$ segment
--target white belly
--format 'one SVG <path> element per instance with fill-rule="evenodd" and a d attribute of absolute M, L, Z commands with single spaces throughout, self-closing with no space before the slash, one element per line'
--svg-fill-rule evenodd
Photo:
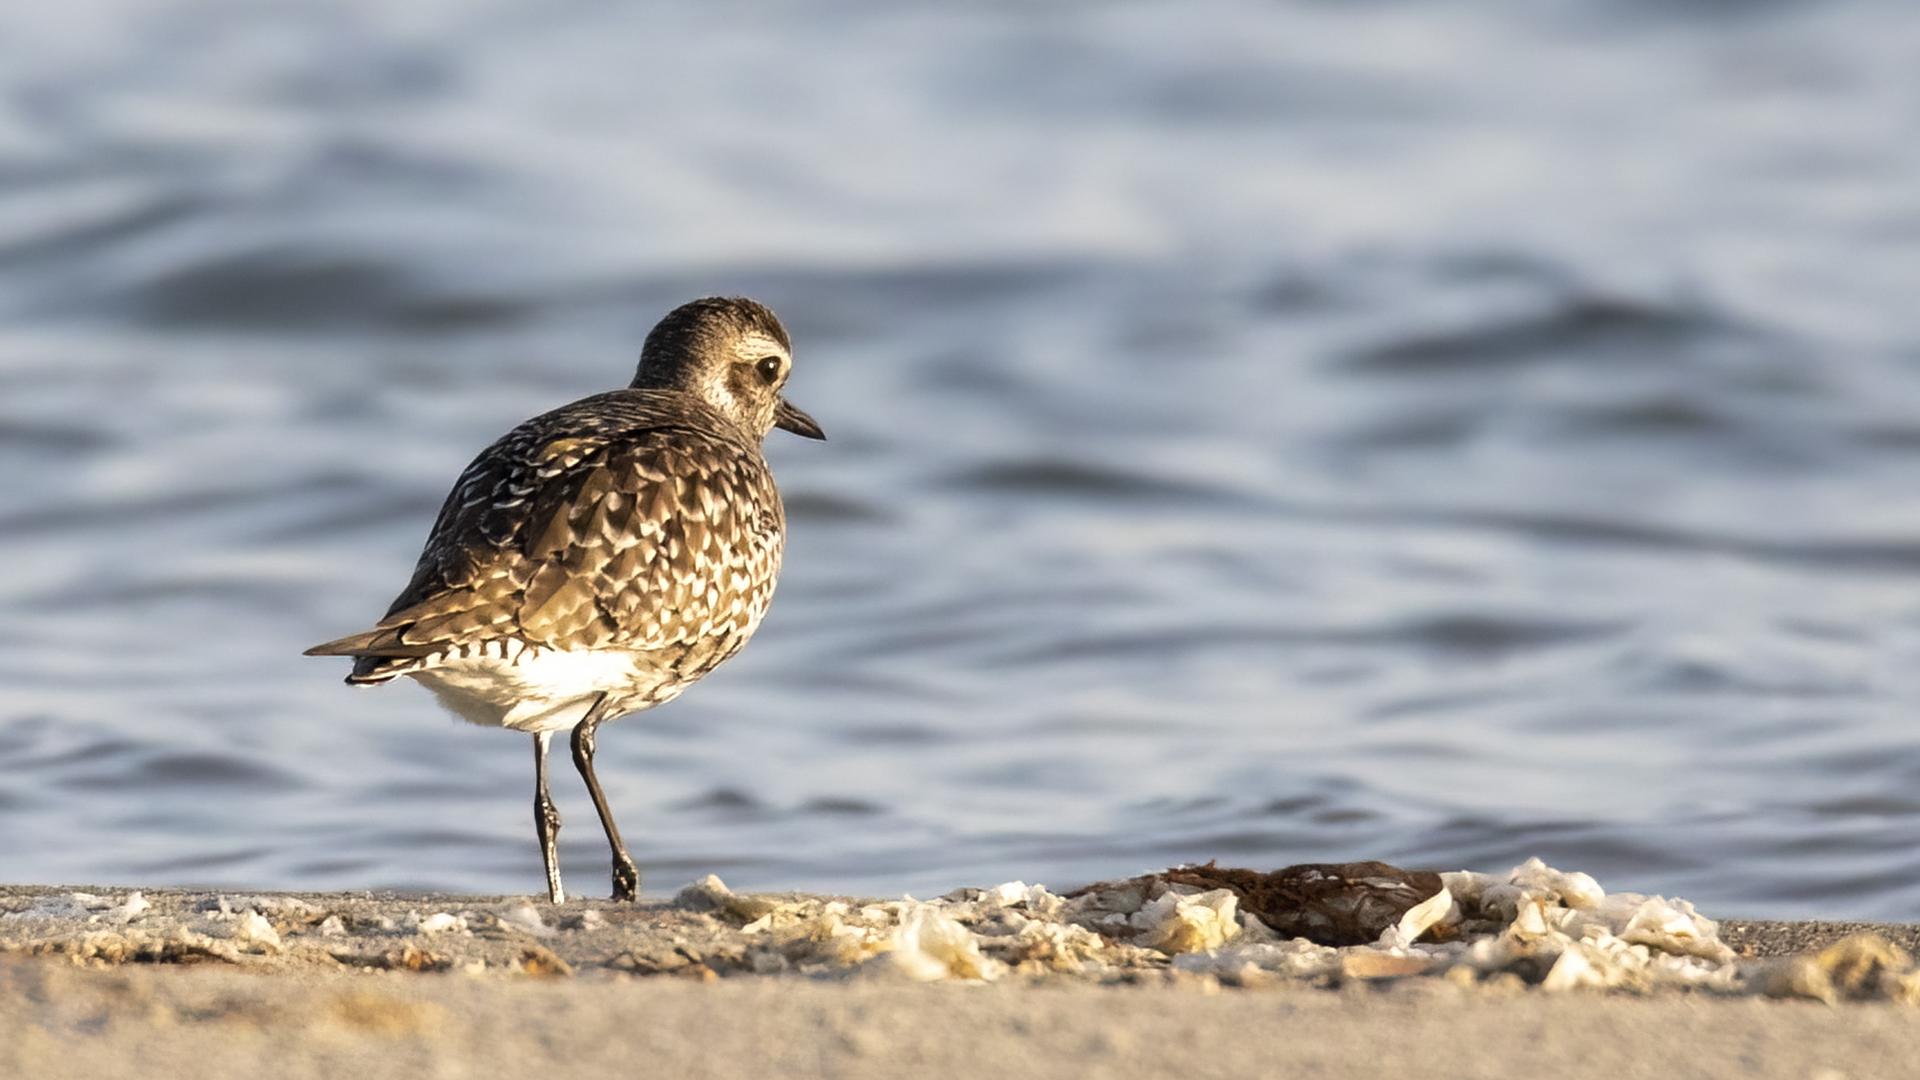
<path fill-rule="evenodd" d="M 408 675 L 430 689 L 445 707 L 470 723 L 528 732 L 562 730 L 578 723 L 601 694 L 609 692 L 620 698 L 638 696 L 653 705 L 675 697 L 681 687 L 660 685 L 678 681 L 629 652 L 612 650 L 571 651 L 527 649 L 510 660 L 491 655 L 446 658 Z"/>

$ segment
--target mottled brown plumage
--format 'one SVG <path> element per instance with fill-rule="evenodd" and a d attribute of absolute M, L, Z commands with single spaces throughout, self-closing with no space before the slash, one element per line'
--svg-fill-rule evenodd
<path fill-rule="evenodd" d="M 594 731 L 602 721 L 669 700 L 741 648 L 767 611 L 779 570 L 784 534 L 784 511 L 759 445 L 774 425 L 813 438 L 823 437 L 812 420 L 779 397 L 791 367 L 789 338 L 769 309 L 744 299 L 707 299 L 677 308 L 649 334 L 631 387 L 584 399 L 527 421 L 489 447 L 461 475 L 441 510 L 409 583 L 372 630 L 311 648 L 307 654 L 355 657 L 350 683 L 375 685 L 406 674 L 428 686 L 450 709 L 472 722 L 534 733 L 538 782 L 536 811 L 553 899 L 563 897 L 552 844 L 559 818 L 546 794 L 544 756 L 552 731 L 573 727 L 574 754 L 615 850 L 615 897 L 637 895 L 637 880 L 591 769 Z"/>
<path fill-rule="evenodd" d="M 617 650 L 642 653 L 660 675 L 659 685 L 634 685 L 631 707 L 608 706 L 613 715 L 656 701 L 737 651 L 768 608 L 779 567 L 784 523 L 778 494 L 755 441 L 690 394 L 632 389 L 595 396 L 530 421 L 490 447 L 465 473 L 447 500 L 409 584 L 374 630 L 320 648 L 357 657 L 352 683 L 382 682 L 460 654 L 498 650 Z"/>

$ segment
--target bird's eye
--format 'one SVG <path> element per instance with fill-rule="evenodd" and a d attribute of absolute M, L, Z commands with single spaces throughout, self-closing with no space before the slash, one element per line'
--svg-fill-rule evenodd
<path fill-rule="evenodd" d="M 756 362 L 755 369 L 764 382 L 770 385 L 777 381 L 782 371 L 783 361 L 779 356 L 767 356 Z"/>

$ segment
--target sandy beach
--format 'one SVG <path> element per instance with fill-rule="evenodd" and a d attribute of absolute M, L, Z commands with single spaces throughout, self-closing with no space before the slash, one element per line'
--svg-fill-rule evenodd
<path fill-rule="evenodd" d="M 228 893 L 190 890 L 6 887 L 0 903 L 0 1075 L 25 1077 L 496 1076 L 616 1074 L 730 1077 L 1064 1076 L 1553 1077 L 1746 1077 L 1833 1080 L 1914 1076 L 1920 1056 L 1920 1012 L 1836 970 L 1826 1001 L 1778 984 L 1763 992 L 1760 975 L 1850 941 L 1875 940 L 1902 958 L 1920 942 L 1920 926 L 1721 921 L 1717 933 L 1749 985 L 1553 989 L 1506 972 L 1388 966 L 1377 951 L 1297 949 L 1333 963 L 1299 976 L 1205 966 L 1203 952 L 1169 955 L 1101 936 L 1104 961 L 1080 961 L 995 938 L 987 917 L 1042 909 L 1036 894 L 1006 902 L 978 889 L 938 905 L 782 894 L 743 896 L 692 891 L 635 905 L 432 894 Z M 846 951 L 862 914 L 906 926 L 933 911 L 967 923 L 989 948 L 949 947 L 952 970 L 916 971 L 899 958 L 901 931 L 870 949 Z M 1058 924 L 1034 916 L 1023 933 Z"/>
<path fill-rule="evenodd" d="M 1325 990 L 1222 991 L 1201 986 L 907 985 L 765 977 L 700 982 L 670 978 L 627 981 L 505 979 L 291 972 L 264 977 L 218 969 L 153 967 L 88 970 L 42 961 L 0 961 L 0 1072 L 16 1077 L 376 1077 L 594 1075 L 741 1077 L 1055 1076 L 1060 1077 L 1510 1077 L 1833 1080 L 1913 1076 L 1920 1057 L 1920 1020 L 1908 1006 L 1674 996 L 1652 999 L 1476 993 L 1442 983 Z"/>

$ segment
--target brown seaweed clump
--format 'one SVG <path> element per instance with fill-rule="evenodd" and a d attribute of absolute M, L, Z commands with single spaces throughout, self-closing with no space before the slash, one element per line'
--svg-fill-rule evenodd
<path fill-rule="evenodd" d="M 1388 928 L 1396 926 L 1410 909 L 1438 894 L 1444 885 L 1438 872 L 1406 870 L 1376 861 L 1329 864 L 1298 864 L 1267 873 L 1246 869 L 1217 867 L 1217 860 L 1202 865 L 1174 868 L 1156 876 L 1170 883 L 1206 890 L 1226 888 L 1236 895 L 1241 910 L 1253 915 L 1282 938 L 1303 938 L 1321 945 L 1337 947 L 1364 945 L 1377 941 Z"/>

